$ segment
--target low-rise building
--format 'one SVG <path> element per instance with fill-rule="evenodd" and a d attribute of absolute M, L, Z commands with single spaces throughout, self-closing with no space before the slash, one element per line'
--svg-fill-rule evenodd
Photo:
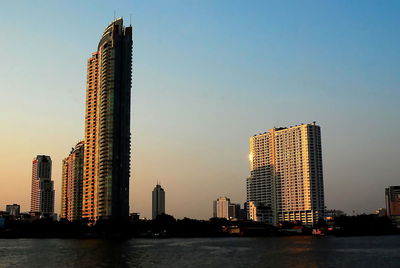
<path fill-rule="evenodd" d="M 11 204 L 13 205 L 6 205 L 6 210 L 9 214 L 11 216 L 18 217 L 20 213 L 20 205 L 16 204 Z"/>

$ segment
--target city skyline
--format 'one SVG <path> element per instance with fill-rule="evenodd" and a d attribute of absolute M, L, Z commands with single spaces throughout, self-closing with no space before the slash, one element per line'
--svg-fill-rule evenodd
<path fill-rule="evenodd" d="M 183 7 L 175 2 L 165 4 L 155 1 L 156 5 L 124 2 L 116 7 L 103 1 L 95 12 L 89 4 L 77 4 L 73 7 L 52 3 L 40 10 L 32 4 L 21 1 L 20 5 L 10 6 L 6 2 L 0 14 L 5 19 L 0 28 L 4 31 L 0 83 L 2 113 L 0 117 L 4 131 L 1 138 L 0 204 L 21 204 L 21 211 L 29 211 L 31 159 L 41 153 L 53 158 L 53 179 L 56 192 L 55 212 L 60 214 L 61 186 L 61 162 L 70 146 L 82 138 L 85 91 L 85 62 L 101 32 L 112 19 L 112 10 L 128 19 L 133 12 L 132 24 L 135 28 L 134 98 L 138 105 L 133 107 L 133 168 L 131 210 L 150 218 L 151 204 L 148 194 L 154 186 L 155 178 L 160 178 L 168 188 L 167 205 L 171 214 L 178 217 L 211 218 L 210 201 L 223 194 L 242 204 L 245 200 L 244 178 L 248 175 L 248 136 L 274 127 L 294 125 L 300 122 L 318 121 L 324 131 L 322 135 L 326 204 L 329 209 L 340 209 L 346 212 L 370 213 L 385 204 L 383 189 L 390 185 L 398 185 L 399 127 L 396 123 L 399 112 L 397 105 L 399 79 L 396 75 L 400 58 L 397 51 L 400 24 L 394 11 L 399 3 L 388 1 L 379 5 L 370 1 L 332 6 L 326 3 L 306 3 L 301 6 L 293 2 L 290 7 L 271 2 L 267 4 L 260 2 L 251 7 L 240 3 L 189 3 Z M 179 205 L 180 193 L 189 201 L 186 206 Z"/>

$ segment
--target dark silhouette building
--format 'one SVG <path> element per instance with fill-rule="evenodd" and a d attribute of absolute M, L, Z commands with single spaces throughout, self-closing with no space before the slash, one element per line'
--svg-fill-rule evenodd
<path fill-rule="evenodd" d="M 152 218 L 153 220 L 157 218 L 157 216 L 165 213 L 165 192 L 161 185 L 157 184 L 155 188 L 153 189 L 152 194 Z"/>
<path fill-rule="evenodd" d="M 389 216 L 399 227 L 400 225 L 400 186 L 391 186 L 385 189 L 385 196 L 386 206 L 387 216 Z"/>
<path fill-rule="evenodd" d="M 50 156 L 43 155 L 39 155 L 33 159 L 32 166 L 32 175 L 31 198 L 31 208 L 30 212 L 32 213 L 49 216 L 54 213 L 54 183 L 51 179 L 52 171 L 52 161 Z"/>

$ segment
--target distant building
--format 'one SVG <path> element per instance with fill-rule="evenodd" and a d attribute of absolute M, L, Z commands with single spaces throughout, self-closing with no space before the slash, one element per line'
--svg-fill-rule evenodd
<path fill-rule="evenodd" d="M 62 162 L 62 179 L 61 212 L 61 218 L 66 219 L 70 221 L 74 221 L 81 220 L 82 216 L 82 207 L 83 185 L 83 174 L 84 152 L 84 144 L 81 140 L 71 151 L 68 157 L 65 158 Z"/>
<path fill-rule="evenodd" d="M 333 217 L 331 218 L 337 217 L 342 215 L 346 215 L 345 214 L 342 210 L 334 209 L 330 209 L 328 210 L 329 209 L 325 210 L 325 217 Z"/>
<path fill-rule="evenodd" d="M 337 217 L 344 215 L 346 215 L 342 210 L 330 209 L 326 209 L 325 212 L 324 220 L 328 222 L 334 222 L 334 219 Z"/>
<path fill-rule="evenodd" d="M 31 199 L 31 213 L 39 213 L 43 215 L 49 216 L 54 213 L 54 183 L 51 179 L 52 171 L 52 162 L 50 156 L 42 155 L 38 155 L 33 161 L 32 176 Z"/>
<path fill-rule="evenodd" d="M 385 197 L 387 214 L 399 227 L 400 225 L 400 186 L 391 186 L 385 189 Z"/>
<path fill-rule="evenodd" d="M 140 220 L 140 213 L 130 213 L 130 221 L 132 222 L 136 222 Z"/>
<path fill-rule="evenodd" d="M 220 197 L 215 201 L 214 202 L 214 210 L 213 214 L 218 218 L 229 218 L 229 211 L 230 199 L 226 197 Z"/>
<path fill-rule="evenodd" d="M 220 197 L 213 201 L 213 217 L 216 218 L 223 218 L 230 219 L 234 218 L 241 219 L 242 217 L 241 211 L 240 204 L 237 204 L 231 203 L 229 198 L 225 197 Z"/>
<path fill-rule="evenodd" d="M 387 216 L 387 212 L 386 208 L 380 208 L 376 210 L 375 213 L 377 216 L 382 217 Z"/>
<path fill-rule="evenodd" d="M 322 161 L 320 127 L 314 123 L 310 124 L 304 124 L 287 128 L 274 128 L 267 132 L 261 134 L 255 135 L 250 138 L 250 152 L 249 156 L 250 164 L 250 175 L 247 179 L 247 202 L 254 202 L 255 207 L 269 207 L 272 213 L 272 222 L 275 225 L 283 221 L 300 221 L 307 225 L 312 225 L 317 223 L 318 219 L 324 217 L 324 195 Z"/>
<path fill-rule="evenodd" d="M 165 213 L 165 192 L 161 185 L 157 184 L 155 188 L 153 189 L 152 194 L 152 218 L 153 220 L 157 218 L 157 216 L 162 214 Z"/>
<path fill-rule="evenodd" d="M 271 208 L 267 206 L 263 206 L 262 204 L 257 203 L 253 201 L 249 201 L 247 205 L 248 211 L 248 219 L 251 220 L 264 223 L 273 224 L 272 219 L 272 212 Z"/>
<path fill-rule="evenodd" d="M 20 205 L 16 204 L 11 204 L 13 205 L 6 205 L 6 210 L 9 214 L 11 216 L 18 217 L 20 214 Z"/>
<path fill-rule="evenodd" d="M 215 199 L 213 202 L 213 218 L 217 218 L 217 202 Z"/>
<path fill-rule="evenodd" d="M 233 218 L 240 219 L 241 217 L 241 211 L 240 204 L 238 204 L 230 203 L 228 209 L 228 214 L 229 218 Z"/>

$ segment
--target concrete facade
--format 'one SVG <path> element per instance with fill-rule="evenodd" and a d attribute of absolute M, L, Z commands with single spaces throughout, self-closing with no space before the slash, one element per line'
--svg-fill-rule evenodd
<path fill-rule="evenodd" d="M 268 207 L 272 210 L 272 215 L 271 223 L 276 224 L 283 221 L 301 221 L 307 225 L 314 225 L 323 215 L 325 206 L 324 199 L 322 161 L 320 127 L 313 123 L 286 128 L 274 128 L 267 132 L 261 134 L 255 135 L 250 138 L 250 152 L 249 156 L 250 166 L 250 176 L 246 179 L 247 189 L 247 202 L 253 202 L 259 206 L 264 207 Z"/>
<path fill-rule="evenodd" d="M 128 220 L 129 214 L 129 191 L 131 135 L 130 131 L 131 97 L 132 37 L 132 27 L 124 27 L 122 17 L 112 22 L 105 30 L 99 42 L 97 51 L 93 53 L 87 64 L 86 112 L 85 123 L 85 136 L 82 217 L 92 222 L 101 219 L 113 219 Z"/>
<path fill-rule="evenodd" d="M 51 179 L 52 171 L 52 161 L 50 156 L 43 155 L 39 155 L 33 159 L 32 166 L 32 174 L 31 197 L 31 213 L 50 214 L 54 214 L 54 183 Z"/>

